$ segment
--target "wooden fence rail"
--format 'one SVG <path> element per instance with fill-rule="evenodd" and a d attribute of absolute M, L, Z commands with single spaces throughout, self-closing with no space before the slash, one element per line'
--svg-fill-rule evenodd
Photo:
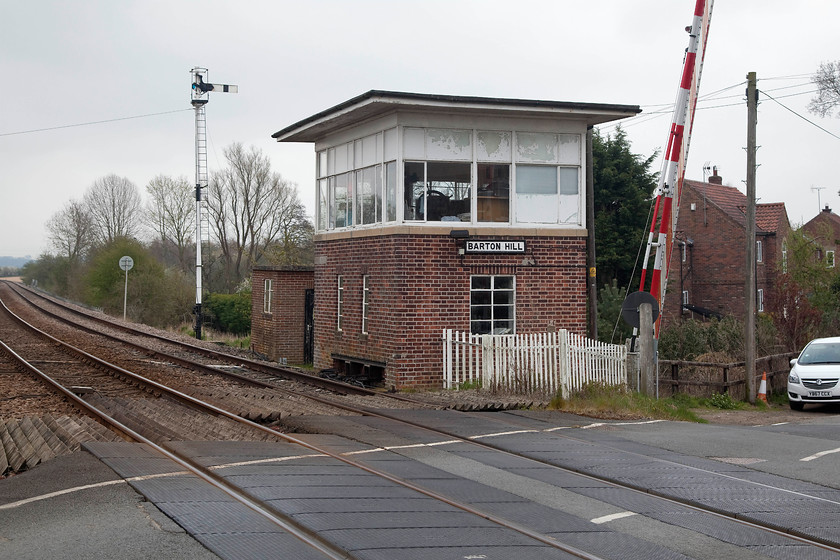
<path fill-rule="evenodd" d="M 745 362 L 719 363 L 691 361 L 659 360 L 659 396 L 669 396 L 680 392 L 702 397 L 708 397 L 715 393 L 730 393 L 733 398 L 741 399 L 745 398 Z M 786 380 L 790 369 L 789 360 L 796 357 L 799 353 L 785 353 L 762 357 L 756 360 L 757 381 L 761 379 L 762 374 L 766 372 L 769 392 L 784 392 L 786 388 Z"/>

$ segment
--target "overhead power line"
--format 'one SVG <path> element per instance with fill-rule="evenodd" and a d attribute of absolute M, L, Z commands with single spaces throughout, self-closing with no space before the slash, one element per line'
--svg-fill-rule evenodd
<path fill-rule="evenodd" d="M 765 92 L 766 91 L 758 90 L 763 94 L 770 99 L 782 107 L 808 123 L 821 130 L 825 132 L 835 138 L 840 139 L 840 136 L 833 133 L 802 115 L 790 108 L 785 105 L 772 96 Z"/>
<path fill-rule="evenodd" d="M 193 111 L 190 108 L 162 112 L 139 115 L 102 120 L 49 127 L 44 128 L 19 131 L 12 132 L 0 133 L 0 136 L 8 136 L 35 133 L 69 128 L 87 126 L 127 120 L 137 119 L 163 115 L 186 111 Z"/>

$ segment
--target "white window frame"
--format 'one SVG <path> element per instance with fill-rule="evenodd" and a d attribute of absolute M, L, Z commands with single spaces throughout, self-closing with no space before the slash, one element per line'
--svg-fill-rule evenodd
<path fill-rule="evenodd" d="M 762 263 L 763 261 L 763 245 L 761 240 L 756 240 L 756 262 L 758 263 Z"/>
<path fill-rule="evenodd" d="M 682 304 L 684 305 L 688 305 L 689 303 L 689 291 L 687 290 L 683 290 L 682 293 Z"/>
<path fill-rule="evenodd" d="M 344 324 L 344 279 L 343 275 L 338 275 L 337 278 L 337 321 L 336 328 L 339 332 L 343 331 Z"/>
<path fill-rule="evenodd" d="M 368 334 L 370 298 L 369 275 L 363 275 L 362 280 L 362 313 L 361 332 L 364 336 Z"/>
<path fill-rule="evenodd" d="M 266 314 L 272 314 L 273 292 L 273 279 L 266 278 L 264 281 L 264 305 L 263 312 Z"/>
<path fill-rule="evenodd" d="M 472 301 L 472 296 L 474 292 L 489 292 L 491 296 L 491 302 L 489 306 L 491 314 L 489 320 L 491 328 L 490 334 L 516 334 L 516 275 L 489 275 L 483 274 L 470 276 L 470 293 L 471 297 L 470 308 L 470 332 L 476 334 L 473 328 L 474 323 L 487 322 L 488 319 L 482 319 L 474 320 L 472 315 L 474 307 L 485 307 L 487 304 L 474 304 Z M 496 304 L 494 296 L 496 292 L 511 292 L 511 304 Z M 474 278 L 490 278 L 490 288 L 486 289 L 475 289 L 472 287 Z M 496 309 L 503 307 L 511 307 L 511 317 L 497 319 L 495 315 Z M 511 322 L 510 332 L 502 333 L 496 333 L 496 324 L 501 322 Z M 496 278 L 509 278 L 511 281 L 511 288 L 496 288 Z"/>
<path fill-rule="evenodd" d="M 758 289 L 757 292 L 757 311 L 760 312 L 764 312 L 764 289 Z"/>
<path fill-rule="evenodd" d="M 825 254 L 826 266 L 828 268 L 834 268 L 835 266 L 835 251 L 833 250 L 826 250 Z"/>
<path fill-rule="evenodd" d="M 788 241 L 784 240 L 782 246 L 782 271 L 785 275 L 787 272 L 787 242 Z"/>

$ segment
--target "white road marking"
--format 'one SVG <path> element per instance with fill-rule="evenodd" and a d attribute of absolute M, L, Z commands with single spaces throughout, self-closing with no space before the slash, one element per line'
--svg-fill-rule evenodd
<path fill-rule="evenodd" d="M 595 524 L 602 524 L 610 522 L 615 520 L 637 515 L 635 512 L 626 511 L 624 512 L 618 513 L 604 516 L 592 519 L 591 522 Z"/>
<path fill-rule="evenodd" d="M 90 489 L 98 488 L 127 483 L 133 481 L 142 481 L 157 478 L 190 474 L 185 471 L 177 471 L 177 472 L 140 476 L 133 477 L 125 479 L 114 480 L 69 488 L 28 498 L 14 502 L 0 505 L 0 510 L 13 509 L 27 504 L 49 499 L 60 496 Z"/>
<path fill-rule="evenodd" d="M 525 433 L 538 433 L 540 430 L 532 429 L 527 429 L 523 430 L 520 430 L 501 432 L 471 436 L 468 438 L 473 440 L 478 439 L 504 436 L 509 435 L 513 435 Z"/>
<path fill-rule="evenodd" d="M 804 462 L 808 462 L 822 457 L 827 455 L 840 452 L 840 448 L 835 448 L 837 449 L 828 450 L 817 453 L 811 456 L 800 459 L 800 461 Z"/>

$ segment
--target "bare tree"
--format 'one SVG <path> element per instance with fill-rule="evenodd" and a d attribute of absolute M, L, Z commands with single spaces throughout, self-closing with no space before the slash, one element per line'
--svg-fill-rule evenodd
<path fill-rule="evenodd" d="M 141 198 L 138 187 L 128 179 L 114 174 L 110 174 L 95 181 L 84 194 L 84 203 L 92 221 L 94 234 L 100 243 L 109 243 L 120 237 L 135 238 L 139 232 L 141 220 Z"/>
<path fill-rule="evenodd" d="M 272 172 L 269 159 L 257 148 L 253 146 L 246 151 L 240 143 L 235 143 L 223 150 L 229 166 L 214 175 L 210 183 L 207 199 L 211 228 L 219 243 L 225 270 L 225 282 L 230 290 L 247 276 L 251 266 L 262 260 L 268 248 L 277 242 L 290 218 L 299 212 L 300 204 L 295 186 L 283 180 L 278 173 Z"/>
<path fill-rule="evenodd" d="M 283 218 L 282 228 L 274 244 L 267 249 L 266 254 L 269 264 L 280 265 L 312 265 L 314 256 L 314 246 L 313 242 L 314 226 L 307 216 L 303 205 L 299 203 L 296 207 L 292 208 Z"/>
<path fill-rule="evenodd" d="M 179 265 L 183 271 L 190 271 L 189 249 L 193 244 L 193 236 L 195 224 L 195 208 L 194 187 L 190 181 L 184 176 L 174 179 L 168 176 L 160 175 L 150 181 L 146 188 L 149 198 L 147 202 L 145 216 L 148 225 L 155 233 L 164 249 L 172 248 L 176 254 Z"/>
<path fill-rule="evenodd" d="M 83 259 L 93 244 L 93 225 L 85 205 L 81 201 L 72 200 L 65 204 L 64 208 L 53 215 L 48 221 L 46 225 L 52 245 L 60 254 L 72 262 L 77 262 Z"/>
<path fill-rule="evenodd" d="M 821 63 L 819 69 L 811 78 L 818 88 L 817 95 L 809 102 L 808 109 L 812 112 L 823 117 L 831 115 L 834 109 L 840 105 L 840 61 Z"/>

